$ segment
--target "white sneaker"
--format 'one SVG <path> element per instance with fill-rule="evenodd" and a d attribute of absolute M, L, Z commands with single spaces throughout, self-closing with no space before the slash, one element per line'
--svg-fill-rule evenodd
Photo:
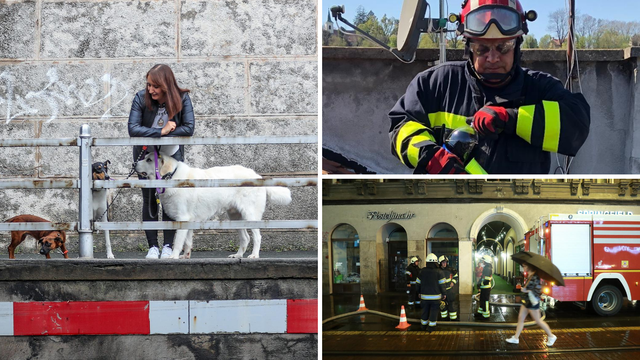
<path fill-rule="evenodd" d="M 557 339 L 557 336 L 553 335 L 549 337 L 548 336 L 547 346 L 553 346 L 553 345 Z"/>
<path fill-rule="evenodd" d="M 154 246 L 152 246 L 149 250 L 145 258 L 148 259 L 158 259 L 159 255 L 159 251 L 158 247 Z"/>
<path fill-rule="evenodd" d="M 172 254 L 172 249 L 168 246 L 170 245 L 164 245 L 162 249 L 161 257 L 159 258 L 164 259 L 170 258 Z"/>
<path fill-rule="evenodd" d="M 511 337 L 507 339 L 506 338 L 506 342 L 513 344 L 519 344 L 519 338 L 517 338 L 514 336 Z"/>

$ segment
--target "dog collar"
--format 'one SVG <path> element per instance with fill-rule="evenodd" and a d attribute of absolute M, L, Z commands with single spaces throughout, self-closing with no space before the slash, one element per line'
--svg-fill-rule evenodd
<path fill-rule="evenodd" d="M 173 176 L 177 170 L 177 166 L 172 173 L 168 173 L 163 176 L 162 175 L 162 180 L 168 180 L 172 179 Z"/>

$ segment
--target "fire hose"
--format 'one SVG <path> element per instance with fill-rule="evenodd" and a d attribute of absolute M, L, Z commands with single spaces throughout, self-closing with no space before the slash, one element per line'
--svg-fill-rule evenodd
<path fill-rule="evenodd" d="M 438 321 L 436 324 L 446 326 L 460 326 L 481 327 L 504 328 L 515 328 L 518 323 L 494 323 L 474 322 L 452 321 Z M 374 310 L 364 310 L 360 311 L 355 311 L 334 316 L 323 320 L 322 324 L 324 324 L 344 318 L 354 316 L 358 316 L 368 314 L 372 314 L 391 319 L 399 320 L 400 316 L 389 314 Z M 489 302 L 490 306 L 507 307 L 519 307 L 522 305 L 518 303 L 499 303 Z M 524 327 L 528 327 L 536 325 L 535 321 L 524 322 Z M 407 318 L 408 322 L 420 323 L 421 319 Z M 543 322 L 547 316 L 541 308 L 541 319 Z M 471 297 L 477 300 L 477 293 Z"/>

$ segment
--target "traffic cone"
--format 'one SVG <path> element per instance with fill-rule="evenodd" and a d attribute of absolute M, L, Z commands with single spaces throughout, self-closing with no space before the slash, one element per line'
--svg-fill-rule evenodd
<path fill-rule="evenodd" d="M 359 307 L 357 311 L 362 311 L 369 310 L 365 307 L 365 303 L 364 300 L 363 295 L 361 295 Z"/>
<path fill-rule="evenodd" d="M 401 308 L 401 310 L 400 321 L 398 326 L 396 326 L 397 329 L 401 329 L 402 330 L 406 329 L 412 325 L 407 322 L 407 320 L 405 310 L 403 305 Z"/>

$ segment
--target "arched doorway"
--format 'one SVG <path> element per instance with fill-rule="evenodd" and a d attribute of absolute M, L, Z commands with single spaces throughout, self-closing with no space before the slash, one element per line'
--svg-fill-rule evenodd
<path fill-rule="evenodd" d="M 520 215 L 509 209 L 499 206 L 485 212 L 480 216 L 476 220 L 471 228 L 470 237 L 475 244 L 475 252 L 473 257 L 474 263 L 474 273 L 477 279 L 478 274 L 481 273 L 483 263 L 479 261 L 483 254 L 491 256 L 495 283 L 494 289 L 491 293 L 509 293 L 513 292 L 514 280 L 515 275 L 513 262 L 510 257 L 515 253 L 514 238 L 523 238 L 526 230 L 526 224 Z"/>
<path fill-rule="evenodd" d="M 379 237 L 382 242 L 382 249 L 384 256 L 379 260 L 380 280 L 380 288 L 383 291 L 398 292 L 406 292 L 406 282 L 405 271 L 408 265 L 407 242 L 407 235 L 406 231 L 401 225 L 394 223 L 387 223 L 380 228 L 379 233 Z"/>
<path fill-rule="evenodd" d="M 360 241 L 359 236 L 355 228 L 348 224 L 341 224 L 334 229 L 331 234 L 331 257 L 332 265 L 331 269 L 332 289 L 332 294 L 349 293 L 360 294 L 360 249 L 359 245 Z"/>
<path fill-rule="evenodd" d="M 449 260 L 449 266 L 457 271 L 459 270 L 459 240 L 457 232 L 454 227 L 447 223 L 437 223 L 429 231 L 427 235 L 425 247 L 426 251 L 426 254 L 433 253 L 438 257 L 445 255 Z"/>

